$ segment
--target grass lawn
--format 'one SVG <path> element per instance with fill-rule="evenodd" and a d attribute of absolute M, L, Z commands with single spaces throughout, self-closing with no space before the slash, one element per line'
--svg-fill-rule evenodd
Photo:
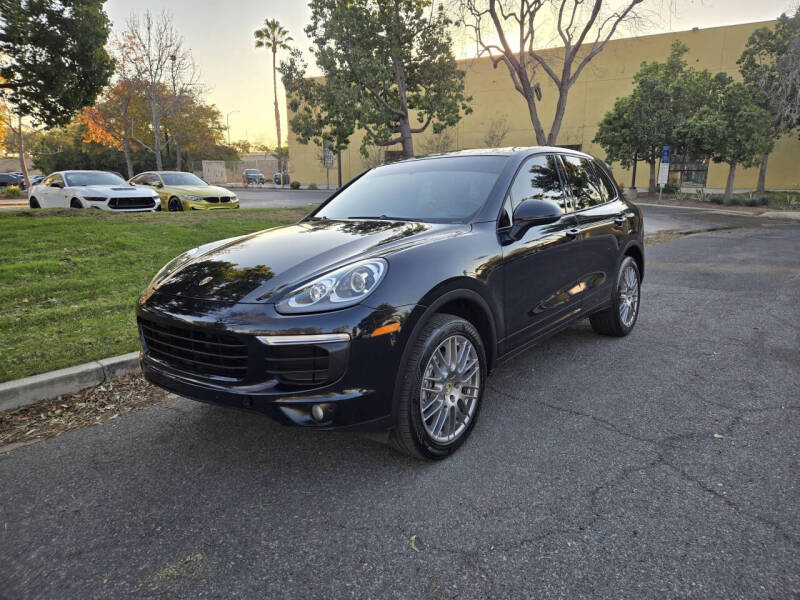
<path fill-rule="evenodd" d="M 135 306 L 140 293 L 160 267 L 173 257 L 200 244 L 296 221 L 307 213 L 307 209 L 256 209 L 206 212 L 113 214 L 96 210 L 53 209 L 33 211 L 0 212 L 0 304 L 4 309 L 0 315 L 0 382 L 137 350 L 138 344 L 135 317 Z"/>

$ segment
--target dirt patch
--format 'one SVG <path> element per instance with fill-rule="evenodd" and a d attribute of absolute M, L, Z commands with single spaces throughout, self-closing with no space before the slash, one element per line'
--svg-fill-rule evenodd
<path fill-rule="evenodd" d="M 168 392 L 147 383 L 140 374 L 125 376 L 108 381 L 102 385 L 73 394 L 60 396 L 56 400 L 39 403 L 9 412 L 0 411 L 0 452 L 9 450 L 28 443 L 53 437 L 72 430 L 108 421 L 126 413 L 165 402 L 169 396 Z"/>

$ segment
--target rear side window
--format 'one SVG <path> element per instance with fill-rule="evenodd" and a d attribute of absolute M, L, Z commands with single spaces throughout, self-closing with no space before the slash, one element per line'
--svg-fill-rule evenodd
<path fill-rule="evenodd" d="M 595 170 L 599 178 L 601 185 L 601 190 L 605 203 L 616 199 L 618 194 L 616 188 L 605 169 L 600 165 L 595 162 Z"/>
<path fill-rule="evenodd" d="M 603 197 L 607 192 L 601 183 L 590 160 L 580 157 L 568 155 L 562 156 L 565 175 L 568 186 L 571 190 L 576 211 L 605 203 L 608 199 Z"/>
<path fill-rule="evenodd" d="M 555 155 L 537 155 L 526 160 L 519 170 L 509 193 L 512 212 L 523 201 L 531 199 L 542 199 L 552 201 L 559 205 L 563 213 L 567 212 L 566 196 L 563 189 L 556 164 Z"/>

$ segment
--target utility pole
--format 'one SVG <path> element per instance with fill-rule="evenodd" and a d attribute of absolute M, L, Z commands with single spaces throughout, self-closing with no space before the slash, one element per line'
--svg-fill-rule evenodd
<path fill-rule="evenodd" d="M 229 147 L 231 142 L 230 135 L 230 115 L 240 112 L 239 110 L 235 110 L 228 113 L 227 114 L 226 118 L 227 134 L 227 139 L 228 145 Z"/>

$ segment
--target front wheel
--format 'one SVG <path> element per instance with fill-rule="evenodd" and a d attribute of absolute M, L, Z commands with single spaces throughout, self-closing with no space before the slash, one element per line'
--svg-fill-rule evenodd
<path fill-rule="evenodd" d="M 31 197 L 29 200 L 29 207 L 32 209 L 37 209 L 41 208 L 41 207 L 38 201 L 35 197 Z"/>
<path fill-rule="evenodd" d="M 467 438 L 476 423 L 487 375 L 487 363 L 485 349 L 479 333 L 471 323 L 454 315 L 436 314 L 426 324 L 413 344 L 405 372 L 399 375 L 404 378 L 399 391 L 398 422 L 389 439 L 396 449 L 415 457 L 431 460 L 443 459 L 453 453 Z"/>
<path fill-rule="evenodd" d="M 633 329 L 638 317 L 640 301 L 640 291 L 641 285 L 639 268 L 635 260 L 627 256 L 621 263 L 617 276 L 615 290 L 612 297 L 611 308 L 591 315 L 590 320 L 591 325 L 596 332 L 605 335 L 620 337 L 627 335 Z"/>
<path fill-rule="evenodd" d="M 184 210 L 183 205 L 180 199 L 176 197 L 171 197 L 168 202 L 168 210 L 171 212 L 178 212 Z"/>

